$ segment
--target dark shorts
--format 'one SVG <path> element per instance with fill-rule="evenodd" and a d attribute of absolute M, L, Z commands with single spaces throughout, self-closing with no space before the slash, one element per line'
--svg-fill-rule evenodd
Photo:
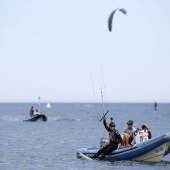
<path fill-rule="evenodd" d="M 129 139 L 129 143 L 130 145 L 133 140 L 133 137 L 131 135 Z"/>

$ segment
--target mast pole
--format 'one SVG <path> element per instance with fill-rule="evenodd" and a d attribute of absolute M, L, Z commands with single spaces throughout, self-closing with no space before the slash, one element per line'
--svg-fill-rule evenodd
<path fill-rule="evenodd" d="M 39 114 L 40 112 L 40 99 L 42 98 L 38 97 L 39 103 Z"/>

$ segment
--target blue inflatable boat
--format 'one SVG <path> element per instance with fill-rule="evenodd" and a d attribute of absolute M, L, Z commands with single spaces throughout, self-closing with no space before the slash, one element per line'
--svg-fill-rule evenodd
<path fill-rule="evenodd" d="M 46 116 L 42 114 L 37 114 L 39 115 L 36 115 L 32 117 L 27 118 L 22 121 L 26 122 L 43 122 L 47 121 L 47 117 Z"/>
<path fill-rule="evenodd" d="M 161 135 L 160 135 L 151 139 L 139 143 L 132 146 L 125 147 L 114 150 L 111 154 L 107 155 L 105 159 L 113 161 L 128 160 L 142 161 L 153 162 L 160 162 L 164 156 L 168 155 L 170 152 L 170 133 L 166 133 Z M 77 158 L 82 158 L 84 154 L 87 157 L 91 157 L 96 153 L 97 153 L 100 148 L 82 148 L 77 151 Z"/>

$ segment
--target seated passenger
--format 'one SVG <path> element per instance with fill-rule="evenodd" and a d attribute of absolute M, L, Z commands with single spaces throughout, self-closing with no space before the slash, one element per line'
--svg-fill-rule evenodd
<path fill-rule="evenodd" d="M 143 125 L 142 126 L 142 130 L 149 132 L 148 133 L 148 139 L 151 139 L 152 137 L 151 131 L 149 130 L 149 126 L 145 124 Z"/>
<path fill-rule="evenodd" d="M 136 130 L 133 126 L 133 120 L 129 120 L 127 123 L 127 128 L 124 129 L 124 138 L 123 139 L 125 146 L 129 146 L 134 143 L 135 138 L 134 137 L 134 133 Z"/>
<path fill-rule="evenodd" d="M 35 116 L 40 114 L 38 109 L 36 109 L 36 112 L 34 114 Z"/>

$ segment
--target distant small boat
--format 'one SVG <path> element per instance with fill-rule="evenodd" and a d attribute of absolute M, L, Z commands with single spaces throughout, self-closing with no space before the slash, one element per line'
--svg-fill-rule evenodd
<path fill-rule="evenodd" d="M 47 117 L 46 116 L 42 114 L 39 114 L 32 117 L 29 117 L 23 120 L 23 121 L 28 122 L 43 122 L 47 121 Z"/>
<path fill-rule="evenodd" d="M 39 102 L 39 109 L 36 110 L 36 112 L 34 112 L 33 117 L 28 117 L 22 121 L 26 122 L 43 122 L 47 121 L 47 117 L 43 114 L 41 114 L 40 109 L 40 100 L 41 98 L 40 97 L 38 98 Z"/>
<path fill-rule="evenodd" d="M 51 106 L 49 102 L 46 106 L 46 108 L 51 108 Z"/>

